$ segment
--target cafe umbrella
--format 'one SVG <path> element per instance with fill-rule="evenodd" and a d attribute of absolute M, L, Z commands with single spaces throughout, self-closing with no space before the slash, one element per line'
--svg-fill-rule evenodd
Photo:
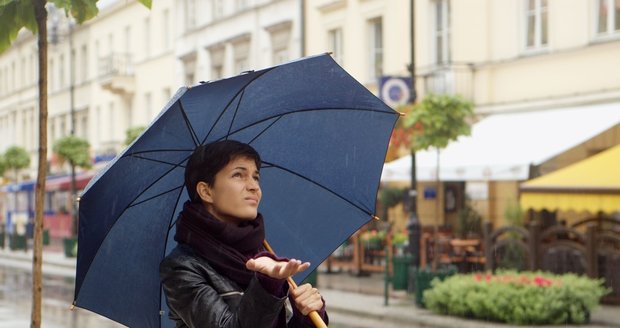
<path fill-rule="evenodd" d="M 341 68 L 328 54 L 303 59 L 261 70 L 248 72 L 229 78 L 180 89 L 158 116 L 140 136 L 90 181 L 81 196 L 79 211 L 78 251 L 74 305 L 100 314 L 130 327 L 164 327 L 170 325 L 158 271 L 160 262 L 174 246 L 175 222 L 187 197 L 184 182 L 184 166 L 196 146 L 219 140 L 229 139 L 248 143 L 258 151 L 263 161 L 260 171 L 263 196 L 259 209 L 265 218 L 266 238 L 278 255 L 311 262 L 311 268 L 293 278 L 299 283 L 345 240 L 374 216 L 376 195 L 390 135 L 399 114 L 387 106 Z"/>

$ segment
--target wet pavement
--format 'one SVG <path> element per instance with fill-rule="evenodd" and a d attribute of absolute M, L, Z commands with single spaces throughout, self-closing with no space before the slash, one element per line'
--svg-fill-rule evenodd
<path fill-rule="evenodd" d="M 96 328 L 113 328 L 124 327 L 94 313 L 81 309 L 70 310 L 73 297 L 73 291 L 74 279 L 69 277 L 43 275 L 42 326 L 46 328 L 54 328 L 58 327 L 71 328 L 91 327 Z M 21 328 L 30 326 L 30 316 L 32 304 L 32 276 L 30 272 L 22 269 L 0 266 L 0 328 Z"/>

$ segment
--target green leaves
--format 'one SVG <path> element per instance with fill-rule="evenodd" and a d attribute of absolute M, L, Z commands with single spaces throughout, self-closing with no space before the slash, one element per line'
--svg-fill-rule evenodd
<path fill-rule="evenodd" d="M 8 49 L 16 38 L 20 30 L 24 27 L 36 34 L 38 31 L 34 13 L 33 0 L 0 0 L 0 53 Z M 50 0 L 58 9 L 63 9 L 66 13 L 71 15 L 80 24 L 94 17 L 98 14 L 98 9 L 96 4 L 98 0 Z M 138 0 L 141 4 L 150 9 L 152 5 L 152 0 Z"/>
<path fill-rule="evenodd" d="M 411 143 L 412 150 L 424 150 L 430 147 L 445 148 L 451 140 L 455 140 L 462 135 L 469 135 L 472 131 L 467 121 L 473 114 L 473 104 L 459 96 L 429 94 L 423 101 L 415 106 L 407 117 L 404 123 L 405 127 L 419 127 L 413 131 Z"/>
<path fill-rule="evenodd" d="M 53 146 L 53 150 L 59 157 L 61 161 L 69 161 L 69 164 L 85 168 L 91 168 L 91 161 L 89 151 L 90 144 L 84 139 L 74 136 L 67 136 L 56 141 Z"/>
<path fill-rule="evenodd" d="M 37 32 L 37 28 L 32 1 L 18 0 L 0 0 L 0 53 L 8 49 L 16 38 L 20 30 L 24 27 L 35 33 Z"/>
<path fill-rule="evenodd" d="M 125 145 L 130 145 L 146 128 L 143 126 L 135 126 L 137 127 L 132 127 L 126 130 L 126 134 Z"/>
<path fill-rule="evenodd" d="M 98 14 L 98 9 L 96 5 L 97 0 L 53 0 L 54 5 L 59 9 L 64 9 L 66 13 L 70 14 L 76 21 L 80 24 L 94 17 Z"/>
<path fill-rule="evenodd" d="M 540 325 L 545 324 L 578 324 L 585 323 L 590 313 L 598 303 L 600 298 L 609 292 L 603 285 L 603 280 L 595 280 L 572 274 L 554 275 L 549 273 L 535 272 L 518 273 L 514 271 L 503 271 L 496 275 L 484 274 L 462 274 L 451 276 L 442 282 L 434 281 L 432 289 L 425 291 L 424 298 L 426 306 L 433 312 L 480 319 L 490 321 L 499 321 L 514 324 Z"/>
<path fill-rule="evenodd" d="M 27 151 L 23 148 L 18 146 L 12 146 L 5 152 L 4 156 L 4 163 L 6 168 L 16 170 L 23 169 L 29 167 L 30 163 L 30 156 Z"/>
<path fill-rule="evenodd" d="M 6 165 L 4 158 L 4 156 L 0 154 L 0 176 L 1 178 L 4 174 L 7 168 Z"/>

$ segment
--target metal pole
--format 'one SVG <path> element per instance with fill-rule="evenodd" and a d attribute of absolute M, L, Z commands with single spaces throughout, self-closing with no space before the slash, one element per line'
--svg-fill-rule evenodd
<path fill-rule="evenodd" d="M 418 267 L 420 263 L 420 250 L 421 226 L 417 214 L 417 190 L 416 167 L 416 154 L 412 147 L 411 154 L 411 187 L 409 195 L 411 200 L 410 203 L 410 216 L 407 225 L 409 233 L 409 249 L 412 256 L 412 265 Z M 410 21 L 411 57 L 410 69 L 411 77 L 411 94 L 414 104 L 417 97 L 416 93 L 415 66 L 415 0 L 410 0 Z"/>
<path fill-rule="evenodd" d="M 73 42 L 73 25 L 71 21 L 71 17 L 69 17 L 69 58 L 70 80 L 70 112 L 71 128 L 70 132 L 71 136 L 75 136 L 76 127 L 75 118 L 74 91 L 75 87 L 74 74 Z M 77 202 L 77 190 L 76 183 L 75 164 L 70 161 L 71 171 L 71 196 L 73 212 L 72 213 L 72 232 L 73 236 L 77 235 L 77 213 L 78 209 Z"/>

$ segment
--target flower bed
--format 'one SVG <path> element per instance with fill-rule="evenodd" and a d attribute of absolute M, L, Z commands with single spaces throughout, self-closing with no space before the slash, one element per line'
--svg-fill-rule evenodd
<path fill-rule="evenodd" d="M 495 275 L 487 274 L 460 274 L 452 276 L 443 281 L 433 280 L 432 288 L 424 292 L 424 301 L 427 308 L 436 313 L 453 315 L 492 321 L 498 321 L 512 324 L 531 325 L 556 324 L 581 324 L 589 322 L 589 313 L 598 303 L 600 298 L 609 292 L 603 285 L 603 280 L 595 280 L 572 274 L 556 275 L 539 272 L 530 272 L 518 273 L 514 271 L 503 271 Z"/>

